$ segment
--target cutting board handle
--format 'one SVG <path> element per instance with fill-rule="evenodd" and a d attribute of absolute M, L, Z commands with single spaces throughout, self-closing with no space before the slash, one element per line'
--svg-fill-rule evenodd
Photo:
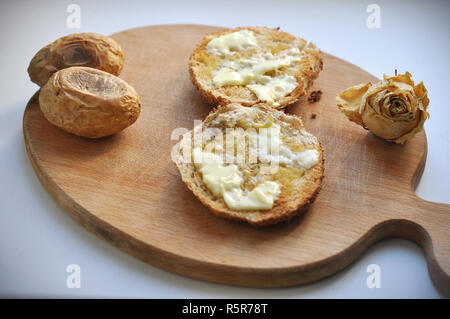
<path fill-rule="evenodd" d="M 448 228 L 450 224 L 450 204 L 445 204 L 432 202 L 421 199 L 412 192 L 404 206 L 409 207 L 409 211 L 398 212 L 399 219 L 391 219 L 382 223 L 379 228 L 382 237 L 401 237 L 412 241 L 416 243 L 424 250 L 431 278 L 438 289 L 447 296 L 450 296 L 450 232 Z"/>

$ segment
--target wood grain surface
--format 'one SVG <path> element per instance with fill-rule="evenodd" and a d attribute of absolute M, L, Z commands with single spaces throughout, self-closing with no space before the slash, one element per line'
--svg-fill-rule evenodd
<path fill-rule="evenodd" d="M 133 126 L 114 136 L 97 140 L 84 139 L 64 132 L 47 122 L 40 111 L 37 92 L 28 103 L 23 120 L 24 139 L 30 160 L 44 187 L 71 216 L 89 230 L 126 252 L 151 264 L 175 273 L 204 280 L 234 285 L 258 287 L 278 287 L 305 284 L 328 276 L 346 267 L 375 242 L 386 237 L 400 237 L 414 241 L 424 250 L 431 276 L 437 287 L 449 297 L 450 293 L 450 205 L 429 202 L 416 197 L 414 187 L 422 173 L 426 158 L 427 147 L 425 133 L 421 133 L 404 145 L 387 143 L 349 121 L 339 112 L 334 99 L 337 92 L 353 84 L 378 80 L 361 69 L 336 57 L 323 53 L 324 69 L 313 88 L 323 90 L 321 101 L 311 104 L 304 99 L 286 111 L 301 115 L 307 129 L 321 139 L 325 154 L 325 177 L 321 193 L 308 212 L 288 222 L 264 228 L 256 228 L 247 224 L 226 220 L 216 216 L 203 207 L 182 182 L 171 158 L 171 152 L 184 128 L 191 130 L 195 120 L 202 120 L 211 109 L 203 103 L 189 80 L 187 62 L 192 49 L 205 34 L 220 29 L 216 27 L 188 25 L 166 25 L 133 29 L 113 35 L 123 48 L 126 60 L 121 77 L 132 85 L 142 97 L 142 114 Z"/>

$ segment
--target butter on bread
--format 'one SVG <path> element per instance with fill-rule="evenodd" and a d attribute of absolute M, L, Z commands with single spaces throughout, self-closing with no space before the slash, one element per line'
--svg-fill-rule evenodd
<path fill-rule="evenodd" d="M 272 29 L 265 27 L 243 27 L 222 31 L 206 35 L 202 42 L 194 50 L 189 61 L 189 70 L 191 80 L 207 103 L 214 106 L 223 105 L 234 102 L 248 107 L 258 103 L 265 103 L 276 109 L 281 109 L 297 101 L 300 96 L 306 95 L 308 89 L 322 69 L 323 63 L 318 48 L 302 39 L 276 29 Z"/>
<path fill-rule="evenodd" d="M 184 135 L 177 145 L 174 158 L 182 179 L 198 199 L 214 213 L 225 218 L 248 222 L 253 225 L 264 226 L 287 220 L 308 208 L 319 192 L 324 172 L 324 160 L 322 148 L 319 140 L 305 130 L 299 117 L 285 114 L 264 104 L 259 104 L 249 108 L 236 103 L 232 103 L 213 110 L 200 125 Z M 275 145 L 278 149 L 278 157 L 273 157 L 271 151 Z M 238 149 L 246 150 L 240 158 Z M 273 171 L 270 171 L 270 164 L 276 164 Z M 198 156 L 203 159 L 204 163 L 199 164 Z M 251 133 L 257 134 L 254 140 Z M 241 136 L 236 132 L 245 132 Z M 233 146 L 228 146 L 230 140 Z"/>

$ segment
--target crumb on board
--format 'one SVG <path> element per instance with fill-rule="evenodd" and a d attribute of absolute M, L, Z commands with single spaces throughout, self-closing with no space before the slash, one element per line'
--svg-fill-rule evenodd
<path fill-rule="evenodd" d="M 322 91 L 320 90 L 316 90 L 311 92 L 309 97 L 308 98 L 308 102 L 310 103 L 314 103 L 319 101 L 321 97 L 322 93 Z"/>
<path fill-rule="evenodd" d="M 312 113 L 310 118 L 313 119 L 315 119 L 317 116 L 317 114 L 313 113 Z"/>

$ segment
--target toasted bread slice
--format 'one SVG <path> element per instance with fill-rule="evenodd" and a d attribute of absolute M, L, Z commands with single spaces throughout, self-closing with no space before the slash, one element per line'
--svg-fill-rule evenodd
<path fill-rule="evenodd" d="M 264 27 L 243 27 L 206 35 L 204 39 L 195 49 L 190 57 L 189 66 L 190 78 L 205 101 L 212 106 L 225 105 L 232 102 L 239 103 L 245 106 L 250 106 L 260 103 L 265 103 L 276 109 L 281 109 L 297 101 L 299 97 L 304 95 L 322 69 L 323 63 L 319 54 L 320 50 L 313 45 L 300 38 L 281 31 Z"/>
<path fill-rule="evenodd" d="M 182 179 L 198 199 L 214 213 L 222 217 L 247 222 L 253 225 L 263 226 L 277 223 L 286 220 L 307 209 L 319 192 L 324 173 L 324 159 L 320 141 L 305 130 L 299 117 L 287 115 L 264 104 L 259 104 L 252 107 L 246 107 L 235 103 L 231 103 L 212 111 L 201 124 L 196 126 L 193 130 L 183 135 L 175 150 L 173 159 L 179 170 Z M 221 170 L 235 169 L 234 177 L 222 175 L 224 184 L 217 188 L 217 184 L 211 183 L 210 173 L 215 169 L 202 170 L 202 165 L 208 164 L 199 164 L 195 154 L 199 154 L 198 150 L 202 151 L 204 163 L 213 152 L 223 160 Z M 260 203 L 258 198 L 257 203 L 248 200 L 260 185 L 274 185 L 278 185 L 278 193 L 272 190 L 263 196 L 262 201 L 266 207 L 255 209 Z M 229 201 L 228 192 L 238 193 L 238 202 Z M 278 139 L 268 133 L 271 129 L 278 134 Z M 270 151 L 265 143 L 271 140 Z M 278 153 L 272 152 L 275 146 L 278 147 Z M 235 208 L 241 204 L 246 208 Z M 232 183 L 234 188 L 227 188 Z M 269 139 L 263 137 L 269 135 Z"/>

